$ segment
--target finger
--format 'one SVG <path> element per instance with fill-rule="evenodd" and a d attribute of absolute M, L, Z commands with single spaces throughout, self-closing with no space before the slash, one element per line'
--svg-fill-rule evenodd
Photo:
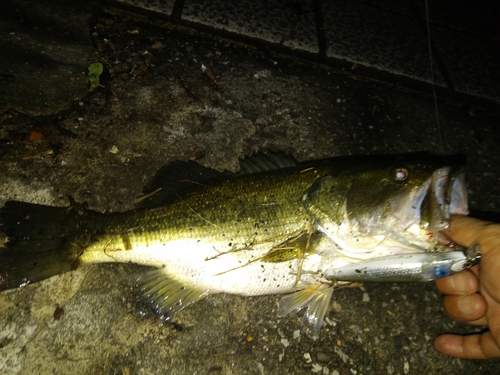
<path fill-rule="evenodd" d="M 458 296 L 454 295 L 445 295 L 443 298 L 443 306 L 447 316 L 456 321 L 476 325 L 487 325 L 487 321 L 485 316 L 488 308 L 484 297 L 477 293 Z"/>
<path fill-rule="evenodd" d="M 480 269 L 480 286 L 482 294 L 489 294 L 497 304 L 500 304 L 500 277 L 499 279 L 500 271 L 500 245 L 496 250 L 488 253 L 483 256 L 481 260 Z"/>
<path fill-rule="evenodd" d="M 471 270 L 467 270 L 451 276 L 436 280 L 435 283 L 438 290 L 443 294 L 456 295 L 472 294 L 477 292 L 479 289 L 479 285 L 478 280 L 475 274 Z"/>
<path fill-rule="evenodd" d="M 482 294 L 487 305 L 487 311 L 486 315 L 488 322 L 489 329 L 492 334 L 493 338 L 495 338 L 498 347 L 500 347 L 500 303 L 487 293 Z"/>
<path fill-rule="evenodd" d="M 465 216 L 457 215 L 453 215 L 451 218 L 451 223 L 449 228 L 441 231 L 447 236 L 455 242 L 464 246 L 469 246 L 472 244 L 477 242 L 481 244 L 481 251 L 485 254 L 488 252 L 500 247 L 500 225 Z"/>
<path fill-rule="evenodd" d="M 440 352 L 447 355 L 460 358 L 471 359 L 489 359 L 500 358 L 500 348 L 495 341 L 490 331 L 488 331 L 481 334 L 477 334 L 462 336 L 460 335 L 446 334 L 438 336 L 434 341 L 434 347 Z"/>

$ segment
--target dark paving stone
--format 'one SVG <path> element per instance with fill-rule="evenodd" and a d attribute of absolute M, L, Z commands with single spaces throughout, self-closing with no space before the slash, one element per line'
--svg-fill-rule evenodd
<path fill-rule="evenodd" d="M 328 57 L 344 60 L 426 82 L 432 82 L 429 59 L 429 48 L 425 31 L 422 25 L 416 18 L 351 1 L 323 2 L 323 12 L 327 47 L 326 52 Z M 434 65 L 435 73 L 435 83 L 442 86 L 446 85 L 438 66 Z M 405 10 L 410 14 L 410 9 Z"/>
<path fill-rule="evenodd" d="M 182 19 L 253 38 L 260 39 L 295 49 L 315 53 L 319 52 L 316 36 L 316 29 L 313 5 L 313 1 L 297 1 L 293 2 L 276 0 L 264 1 L 242 1 L 222 0 L 201 2 L 197 0 L 186 0 L 183 7 Z"/>
<path fill-rule="evenodd" d="M 381 9 L 388 11 L 392 13 L 399 13 L 408 16 L 414 17 L 416 8 L 415 7 L 412 0 L 401 1 L 399 0 L 356 0 L 356 2 L 364 4 L 373 7 Z"/>
<path fill-rule="evenodd" d="M 471 1 L 459 0 L 430 3 L 427 10 L 423 1 L 417 1 L 417 7 L 424 23 L 428 16 L 432 41 L 441 65 L 449 80 L 450 85 L 458 92 L 494 100 L 500 100 L 500 74 L 498 70 L 500 63 L 500 34 L 499 7 L 498 3 L 484 2 L 479 6 Z"/>
<path fill-rule="evenodd" d="M 434 42 L 444 66 L 456 91 L 493 100 L 500 100 L 500 46 L 498 41 L 482 38 L 469 34 L 443 27 L 437 27 L 434 34 L 435 35 Z"/>
<path fill-rule="evenodd" d="M 114 0 L 118 3 L 135 6 L 143 9 L 157 12 L 171 16 L 175 0 Z"/>
<path fill-rule="evenodd" d="M 500 3 L 497 1 L 484 1 L 480 3 L 468 0 L 453 0 L 429 1 L 427 9 L 424 0 L 415 0 L 418 9 L 422 15 L 422 19 L 427 19 L 427 14 L 430 22 L 438 25 L 445 26 L 467 33 L 474 34 L 483 38 L 488 38 L 500 40 Z"/>

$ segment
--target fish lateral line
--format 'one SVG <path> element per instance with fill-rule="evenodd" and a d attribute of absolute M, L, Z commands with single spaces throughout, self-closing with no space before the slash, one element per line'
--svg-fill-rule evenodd
<path fill-rule="evenodd" d="M 225 251 L 221 251 L 217 250 L 214 245 L 213 249 L 219 253 L 215 255 L 210 257 L 205 258 L 206 261 L 216 259 L 221 256 L 239 252 L 244 251 L 249 251 L 253 250 L 252 247 L 257 246 L 263 245 L 269 243 L 275 242 L 282 239 L 287 240 L 283 244 L 293 241 L 299 238 L 303 235 L 299 233 L 297 236 L 289 240 L 288 237 L 290 235 L 283 235 L 272 237 L 267 238 L 261 241 L 255 241 L 255 237 L 252 243 L 246 244 L 242 247 L 236 248 L 235 247 L 241 244 L 236 244 L 232 245 L 232 249 Z M 270 251 L 262 256 L 268 255 L 274 249 L 278 250 L 282 247 L 273 247 Z"/>
<path fill-rule="evenodd" d="M 294 237 L 288 240 L 283 244 L 285 244 L 296 241 L 305 235 L 308 235 L 306 246 L 303 250 L 298 252 L 300 253 L 299 257 L 294 257 L 285 259 L 277 262 L 283 262 L 290 261 L 296 259 L 300 260 L 297 266 L 296 279 L 294 286 L 294 289 L 300 281 L 303 263 L 308 253 L 309 248 L 310 244 L 310 240 L 312 233 L 307 232 L 303 232 L 298 234 Z M 265 259 L 270 256 L 281 251 L 291 249 L 296 249 L 300 250 L 300 246 L 292 247 L 285 247 L 277 246 L 279 247 L 274 247 L 264 254 L 256 258 L 251 260 L 244 264 L 233 268 L 226 271 L 221 272 L 214 275 L 217 276 L 222 275 L 227 273 L 250 265 L 258 261 L 262 261 L 266 262 Z"/>

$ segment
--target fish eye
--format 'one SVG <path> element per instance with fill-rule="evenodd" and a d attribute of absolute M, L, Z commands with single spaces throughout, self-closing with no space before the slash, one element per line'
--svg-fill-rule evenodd
<path fill-rule="evenodd" d="M 397 181 L 403 181 L 407 179 L 409 175 L 409 171 L 407 168 L 403 167 L 397 167 L 393 169 L 391 173 L 392 178 Z"/>

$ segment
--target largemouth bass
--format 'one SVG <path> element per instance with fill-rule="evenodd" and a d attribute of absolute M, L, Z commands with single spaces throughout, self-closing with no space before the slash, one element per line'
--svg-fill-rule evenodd
<path fill-rule="evenodd" d="M 137 283 L 145 299 L 164 319 L 168 319 L 185 307 L 211 294 L 228 293 L 248 296 L 288 293 L 280 302 L 279 315 L 285 315 L 299 308 L 308 308 L 303 319 L 309 334 L 314 337 L 318 335 L 335 286 L 352 281 L 364 281 L 363 277 L 342 277 L 358 263 L 366 269 L 372 259 L 383 259 L 397 268 L 412 254 L 434 254 L 429 261 L 445 261 L 455 266 L 431 279 L 465 269 L 464 256 L 456 255 L 463 250 L 442 237 L 438 232 L 447 227 L 451 213 L 467 214 L 467 201 L 463 168 L 459 166 L 441 166 L 425 161 L 408 163 L 396 160 L 362 162 L 342 159 L 300 164 L 285 156 L 268 155 L 250 158 L 241 162 L 241 171 L 235 174 L 220 173 L 191 162 L 175 162 L 159 171 L 133 211 L 105 214 L 90 210 L 72 201 L 70 207 L 50 207 L 14 201 L 8 201 L 0 211 L 0 225 L 9 240 L 0 252 L 0 290 L 19 287 L 74 269 L 81 264 L 108 262 L 124 262 L 157 267 L 156 271 L 146 273 Z M 367 272 L 366 280 L 373 281 L 374 272 Z M 377 281 L 395 281 L 381 275 Z M 455 255 L 439 257 L 452 251 Z"/>

